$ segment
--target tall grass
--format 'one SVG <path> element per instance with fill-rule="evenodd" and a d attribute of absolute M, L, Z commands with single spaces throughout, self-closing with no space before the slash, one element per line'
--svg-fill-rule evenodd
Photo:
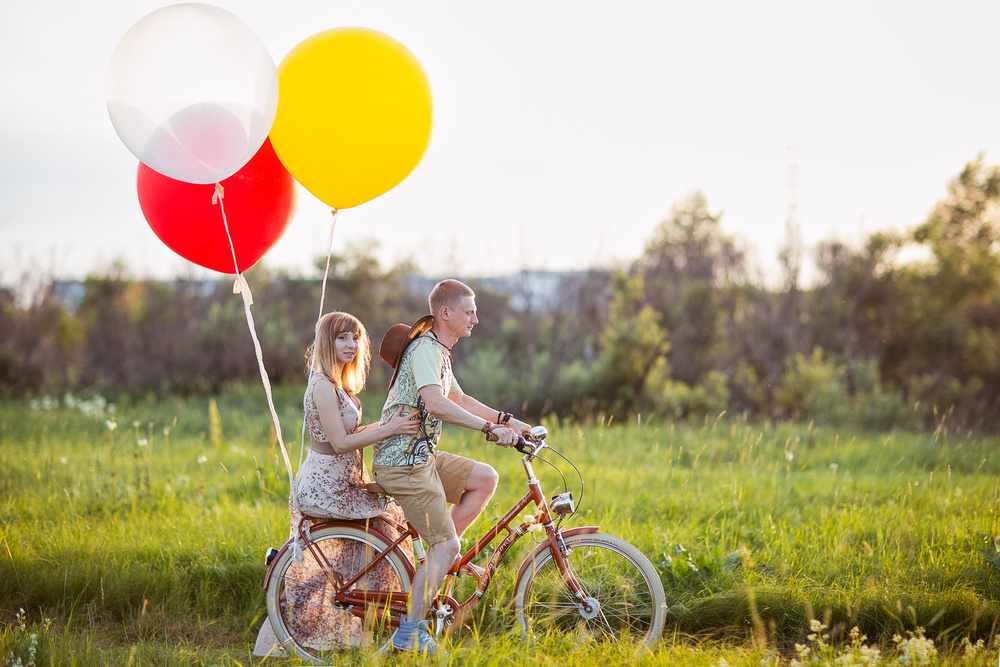
<path fill-rule="evenodd" d="M 856 434 L 792 424 L 756 424 L 724 417 L 703 423 L 677 424 L 637 419 L 628 423 L 583 425 L 549 421 L 549 443 L 576 463 L 586 483 L 582 491 L 572 469 L 556 457 L 580 506 L 572 525 L 594 525 L 633 542 L 657 565 L 671 605 L 664 642 L 646 661 L 659 664 L 752 664 L 795 657 L 795 645 L 809 643 L 811 618 L 825 623 L 829 643 L 848 642 L 853 627 L 888 654 L 899 648 L 892 638 L 923 630 L 955 664 L 963 664 L 962 641 L 993 643 L 1000 606 L 1000 440 L 965 432 Z M 191 664 L 252 664 L 249 651 L 263 616 L 263 553 L 286 539 L 288 482 L 266 406 L 253 391 L 232 391 L 213 399 L 140 400 L 115 407 L 92 401 L 0 403 L 0 658 L 25 658 L 30 634 L 41 636 L 37 664 Z M 529 650 L 506 636 L 513 561 L 502 573 L 453 647 L 455 664 L 592 664 L 594 649 L 555 642 Z M 489 446 L 472 433 L 456 429 L 445 432 L 446 449 L 490 462 L 502 473 L 499 493 L 468 536 L 476 535 L 524 493 L 524 474 L 515 452 Z M 276 395 L 285 441 L 297 463 L 301 418 L 298 393 L 280 389 Z M 562 477 L 540 462 L 535 467 L 550 494 L 562 491 Z M 369 420 L 379 406 L 366 406 Z"/>

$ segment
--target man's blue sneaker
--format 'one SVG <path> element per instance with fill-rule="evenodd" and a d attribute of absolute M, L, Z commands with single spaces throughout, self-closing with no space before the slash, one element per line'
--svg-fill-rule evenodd
<path fill-rule="evenodd" d="M 401 618 L 399 627 L 392 636 L 392 647 L 398 651 L 423 653 L 428 654 L 435 652 L 436 644 L 429 632 L 429 621 L 425 620 L 413 622 Z"/>

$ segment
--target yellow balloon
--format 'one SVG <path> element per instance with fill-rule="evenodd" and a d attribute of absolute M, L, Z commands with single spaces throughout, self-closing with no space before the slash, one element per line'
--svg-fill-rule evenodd
<path fill-rule="evenodd" d="M 330 29 L 309 37 L 292 49 L 278 67 L 279 93 L 277 113 L 270 134 L 272 145 L 283 165 L 299 183 L 323 202 L 336 209 L 353 207 L 379 196 L 403 181 L 421 160 L 430 138 L 432 111 L 430 84 L 422 67 L 413 54 L 397 40 L 377 31 L 356 27 Z"/>

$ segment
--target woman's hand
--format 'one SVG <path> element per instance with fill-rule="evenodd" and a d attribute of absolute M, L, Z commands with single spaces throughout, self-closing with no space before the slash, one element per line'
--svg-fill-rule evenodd
<path fill-rule="evenodd" d="M 396 412 L 385 425 L 390 432 L 390 435 L 400 435 L 417 433 L 420 423 L 419 411 L 414 411 L 408 415 L 402 415 L 403 406 L 400 406 Z"/>

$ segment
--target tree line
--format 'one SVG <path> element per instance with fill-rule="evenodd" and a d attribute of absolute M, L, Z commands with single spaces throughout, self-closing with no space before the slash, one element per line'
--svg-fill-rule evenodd
<path fill-rule="evenodd" d="M 874 232 L 857 247 L 831 240 L 814 247 L 817 279 L 802 286 L 798 245 L 791 238 L 780 256 L 783 284 L 768 288 L 737 238 L 727 235 L 701 192 L 677 203 L 647 242 L 642 255 L 625 268 L 548 275 L 544 292 L 537 289 L 537 274 L 524 273 L 498 281 L 459 276 L 475 288 L 482 324 L 454 349 L 457 373 L 466 389 L 489 402 L 533 417 L 554 413 L 579 419 L 657 415 L 672 419 L 714 417 L 726 411 L 754 418 L 804 420 L 869 429 L 941 427 L 993 431 L 1000 423 L 1000 167 L 986 165 L 981 156 L 964 166 L 925 221 L 905 232 Z M 231 383 L 260 381 L 240 297 L 233 294 L 231 278 L 214 282 L 133 280 L 120 267 L 109 274 L 83 280 L 78 303 L 68 303 L 53 281 L 27 299 L 12 288 L 0 290 L 0 393 L 16 397 L 67 393 L 216 393 Z M 411 322 L 427 312 L 426 295 L 433 280 L 419 278 L 406 263 L 385 269 L 365 250 L 354 249 L 334 259 L 327 287 L 327 308 L 351 311 L 367 325 L 376 351 L 369 387 L 380 392 L 388 377 L 376 349 L 383 333 L 395 322 Z M 257 266 L 246 274 L 254 293 L 254 319 L 271 382 L 303 382 L 303 352 L 312 339 L 322 285 L 317 277 L 296 277 Z"/>

